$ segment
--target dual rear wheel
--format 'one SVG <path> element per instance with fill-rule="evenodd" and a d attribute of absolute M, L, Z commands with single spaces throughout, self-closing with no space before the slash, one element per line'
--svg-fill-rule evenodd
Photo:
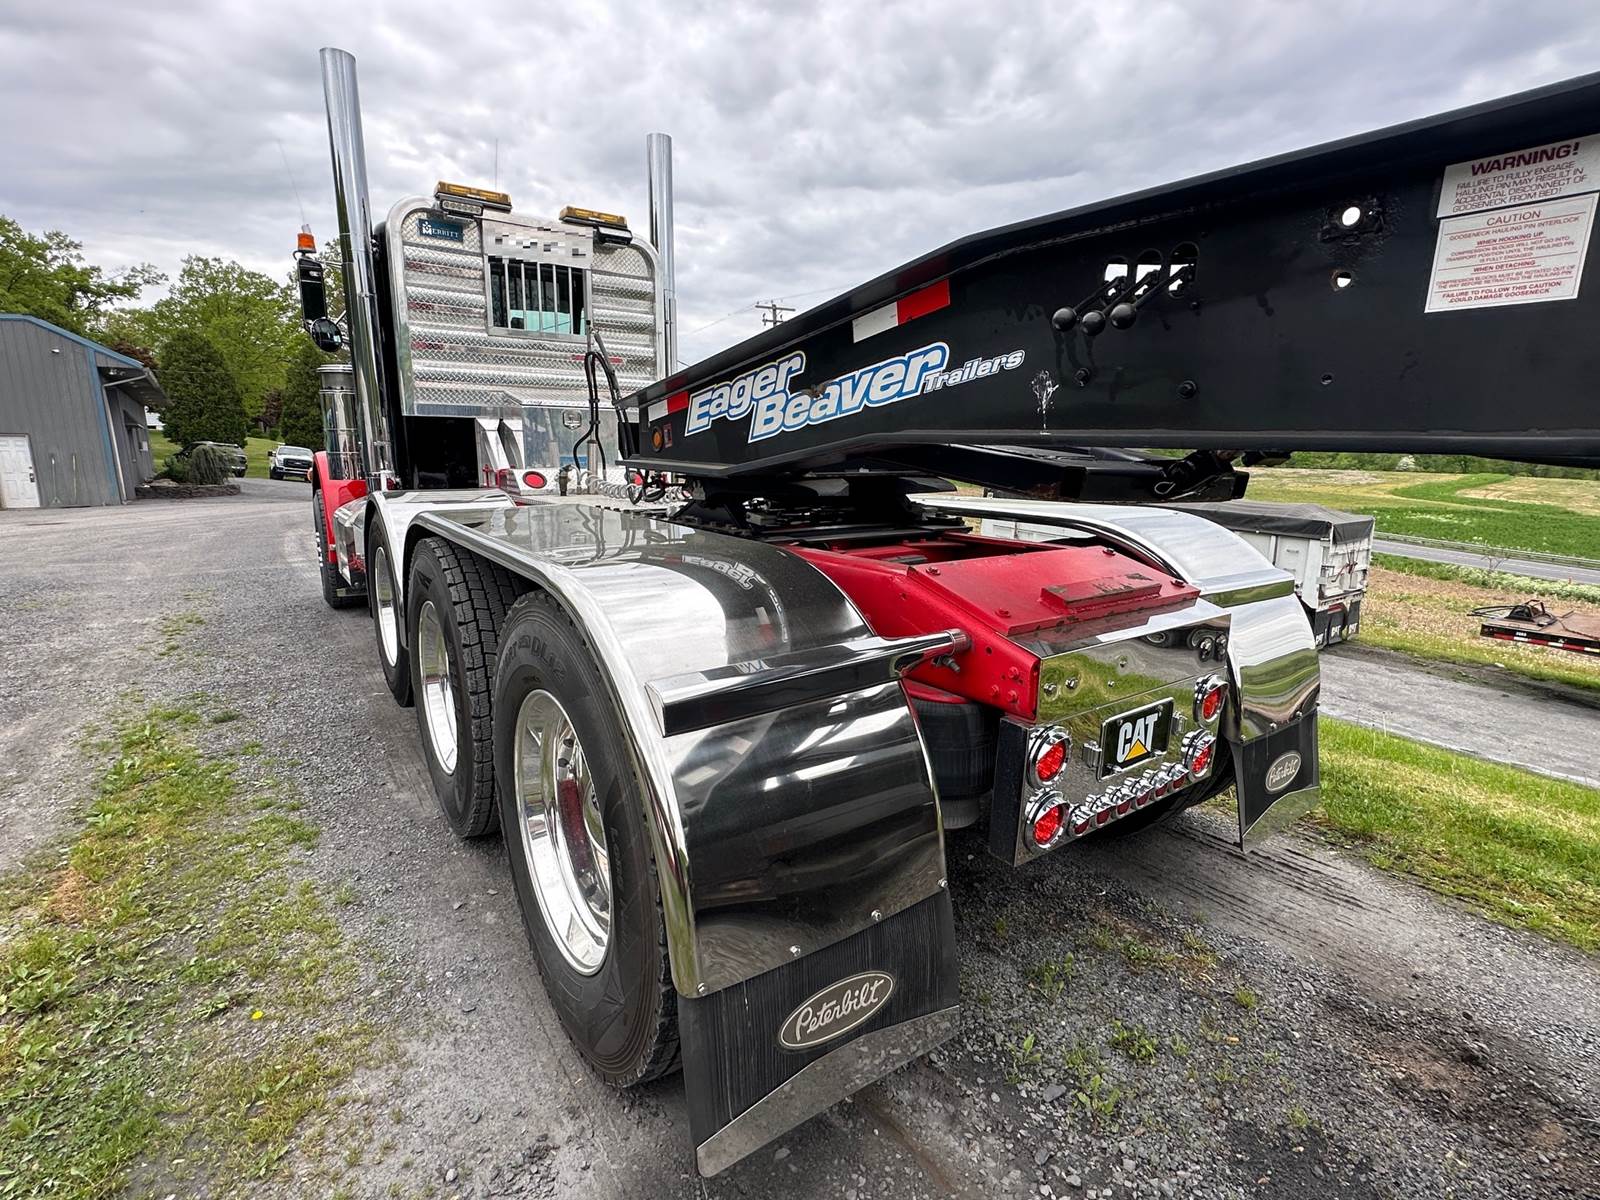
<path fill-rule="evenodd" d="M 390 670 L 402 658 L 434 791 L 453 830 L 461 837 L 477 837 L 501 828 L 522 918 L 554 1009 L 575 1045 L 609 1084 L 626 1087 L 663 1074 L 678 1065 L 677 1011 L 653 858 L 644 826 L 644 791 L 608 686 L 576 626 L 547 592 L 529 590 L 503 570 L 434 537 L 417 544 L 405 593 L 406 646 L 388 640 L 397 609 L 386 554 L 369 555 L 375 632 L 390 689 L 400 701 Z"/>

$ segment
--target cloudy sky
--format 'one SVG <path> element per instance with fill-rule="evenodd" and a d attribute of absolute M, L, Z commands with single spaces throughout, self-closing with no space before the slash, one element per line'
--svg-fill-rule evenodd
<path fill-rule="evenodd" d="M 0 211 L 31 229 L 63 228 L 107 266 L 148 260 L 172 275 L 186 253 L 229 257 L 283 275 L 303 213 L 322 240 L 335 233 L 316 49 L 339 44 L 358 56 L 373 196 L 379 210 L 444 178 L 490 185 L 495 173 L 520 210 L 552 214 L 567 202 L 625 213 L 645 229 L 644 133 L 660 128 L 675 136 L 682 357 L 692 361 L 759 329 L 754 302 L 773 299 L 803 307 L 968 232 L 1600 69 L 1600 6 L 1593 1 L 1141 0 L 851 0 L 841 3 L 694 2 L 485 5 L 414 0 L 378 4 L 65 0 L 42 4 L 6 0 L 0 10 Z"/>

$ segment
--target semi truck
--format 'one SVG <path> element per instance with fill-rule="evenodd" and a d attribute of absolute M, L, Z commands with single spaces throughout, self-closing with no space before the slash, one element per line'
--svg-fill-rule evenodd
<path fill-rule="evenodd" d="M 349 361 L 326 368 L 326 447 L 314 456 L 312 507 L 325 600 L 366 607 L 387 689 L 416 712 L 421 749 L 445 819 L 460 837 L 502 836 L 532 952 L 561 1025 L 599 1078 L 624 1088 L 682 1069 L 696 1168 L 709 1176 L 953 1035 L 961 1015 L 946 839 L 960 830 L 1016 870 L 1074 870 L 1074 845 L 1142 828 L 1227 791 L 1246 847 L 1318 801 L 1317 644 L 1290 577 L 1230 529 L 1168 504 L 1238 499 L 1253 465 L 1299 448 L 1471 453 L 1562 463 L 1600 463 L 1600 429 L 1589 386 L 1600 367 L 1600 288 L 1579 286 L 1600 174 L 1591 168 L 1600 76 L 961 238 L 690 367 L 677 366 L 670 141 L 648 137 L 649 230 L 610 212 L 522 213 L 506 194 L 447 182 L 379 212 L 369 200 L 354 58 L 321 52 L 346 306 L 333 321 L 314 239 L 303 237 L 298 269 L 308 332 Z M 1060 529 L 1052 545 L 972 531 L 987 518 Z M 1511 391 L 1541 397 L 1534 429 L 1503 399 Z M 1549 254 L 1530 263 L 1514 239 L 1537 235 Z M 1183 448 L 1176 459 L 1125 447 Z"/>

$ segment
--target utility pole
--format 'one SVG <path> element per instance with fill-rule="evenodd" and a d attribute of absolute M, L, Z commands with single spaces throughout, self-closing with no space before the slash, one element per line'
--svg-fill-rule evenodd
<path fill-rule="evenodd" d="M 755 304 L 756 309 L 764 310 L 762 320 L 764 326 L 776 326 L 796 311 L 793 307 L 780 306 L 776 301 L 770 301 L 765 304 Z"/>

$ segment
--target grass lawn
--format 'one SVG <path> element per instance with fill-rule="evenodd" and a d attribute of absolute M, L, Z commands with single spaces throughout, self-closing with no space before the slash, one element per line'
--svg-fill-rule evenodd
<path fill-rule="evenodd" d="M 245 448 L 247 459 L 247 477 L 268 478 L 268 454 L 281 443 L 274 439 L 251 437 L 246 440 Z M 150 447 L 155 468 L 159 473 L 167 457 L 177 453 L 180 447 L 166 438 L 162 432 L 152 429 L 149 433 Z"/>
<path fill-rule="evenodd" d="M 1322 805 L 1312 820 L 1325 831 L 1354 847 L 1377 866 L 1409 874 L 1435 891 L 1463 900 L 1496 921 L 1537 931 L 1592 953 L 1600 952 L 1600 791 L 1434 748 L 1388 734 L 1324 717 L 1321 721 Z"/>
<path fill-rule="evenodd" d="M 1600 608 L 1600 589 L 1542 581 L 1382 555 L 1375 558 L 1362 611 L 1360 642 L 1440 661 L 1494 666 L 1531 680 L 1559 683 L 1600 692 L 1600 658 L 1565 651 L 1486 639 L 1479 635 L 1479 619 L 1471 615 L 1472 608 L 1520 601 L 1542 595 L 1560 612 L 1570 608 Z"/>
<path fill-rule="evenodd" d="M 83 828 L 55 852 L 0 880 L 0 1196 L 106 1197 L 130 1187 L 139 1194 L 239 1195 L 248 1181 L 271 1174 L 301 1128 L 331 1110 L 340 1083 L 371 1058 L 374 1043 L 357 951 L 342 934 L 330 906 L 343 902 L 310 883 L 300 862 L 318 836 L 284 786 L 270 779 L 244 784 L 238 765 L 251 744 L 233 752 L 201 750 L 201 730 L 238 719 L 237 712 L 189 709 L 131 713 L 106 749 L 107 766 Z"/>
<path fill-rule="evenodd" d="M 1583 557 L 1600 557 L 1600 485 L 1588 480 L 1551 480 L 1499 475 L 1448 475 L 1419 473 L 1281 469 L 1254 469 L 1247 494 L 1251 499 L 1312 502 L 1376 517 L 1378 531 Z"/>

